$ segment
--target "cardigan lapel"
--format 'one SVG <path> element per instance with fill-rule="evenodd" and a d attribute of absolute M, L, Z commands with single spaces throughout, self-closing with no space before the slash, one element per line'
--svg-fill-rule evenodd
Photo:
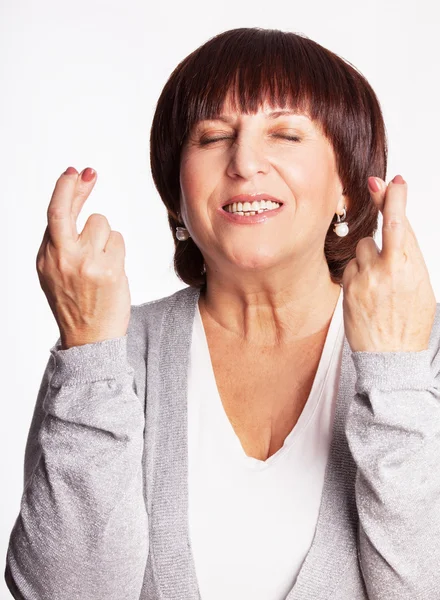
<path fill-rule="evenodd" d="M 192 332 L 196 306 L 199 296 L 199 290 L 190 287 L 179 291 L 166 300 L 165 308 L 163 312 L 159 338 L 151 341 L 156 352 L 148 350 L 148 360 L 153 362 L 147 365 L 146 461 L 147 465 L 147 496 L 148 502 L 150 547 L 144 584 L 147 598 L 153 600 L 199 600 L 200 596 L 196 579 L 195 566 L 190 548 L 188 516 L 188 455 L 187 432 L 187 378 Z"/>
<path fill-rule="evenodd" d="M 356 372 L 351 356 L 351 348 L 344 333 L 341 369 L 332 434 L 317 525 L 311 547 L 303 563 L 295 583 L 286 600 L 329 600 L 342 580 L 345 570 L 351 567 L 351 573 L 358 571 L 357 538 L 358 516 L 355 499 L 355 480 L 357 467 L 351 455 L 345 433 L 345 424 L 347 412 L 355 393 Z M 359 588 L 363 587 L 363 581 L 359 580 Z"/>
<path fill-rule="evenodd" d="M 188 515 L 187 379 L 191 339 L 196 306 L 200 292 L 194 288 L 185 288 L 172 296 L 163 313 L 158 352 L 152 369 L 148 369 L 147 390 L 159 389 L 157 395 L 148 394 L 147 413 L 149 436 L 147 443 L 147 458 L 151 465 L 147 481 L 150 539 L 150 552 L 147 568 L 147 579 L 157 589 L 148 598 L 168 600 L 200 600 L 194 561 L 190 545 Z M 349 450 L 344 429 L 347 410 L 355 392 L 356 373 L 351 357 L 351 349 L 344 334 L 341 373 L 331 441 L 318 520 L 314 538 L 295 583 L 286 600 L 329 600 L 345 570 L 357 560 L 357 514 L 354 490 L 356 467 Z"/>

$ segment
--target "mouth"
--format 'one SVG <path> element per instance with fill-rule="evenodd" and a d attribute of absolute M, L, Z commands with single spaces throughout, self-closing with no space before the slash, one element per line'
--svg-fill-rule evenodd
<path fill-rule="evenodd" d="M 278 199 L 266 194 L 260 193 L 262 194 L 250 195 L 242 195 L 233 197 L 226 203 L 222 207 L 224 211 L 241 216 L 250 216 L 272 211 L 278 209 L 283 203 Z"/>

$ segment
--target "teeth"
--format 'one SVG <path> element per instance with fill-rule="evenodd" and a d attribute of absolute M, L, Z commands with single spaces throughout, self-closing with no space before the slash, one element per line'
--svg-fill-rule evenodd
<path fill-rule="evenodd" d="M 253 215 L 254 214 L 258 214 L 265 211 L 275 209 L 279 207 L 281 203 L 274 202 L 270 200 L 262 200 L 260 201 L 247 202 L 241 203 L 242 202 L 235 203 L 235 202 L 224 207 L 226 211 L 240 215 L 247 214 Z"/>

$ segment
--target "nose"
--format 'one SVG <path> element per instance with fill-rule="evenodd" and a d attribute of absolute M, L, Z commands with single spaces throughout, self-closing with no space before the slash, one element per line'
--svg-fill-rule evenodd
<path fill-rule="evenodd" d="M 263 142 L 255 137 L 243 137 L 241 140 L 239 135 L 236 142 L 231 148 L 231 156 L 227 171 L 228 176 L 235 178 L 240 177 L 246 179 L 251 179 L 256 175 L 260 173 L 264 174 L 269 171 L 269 162 L 266 155 Z"/>

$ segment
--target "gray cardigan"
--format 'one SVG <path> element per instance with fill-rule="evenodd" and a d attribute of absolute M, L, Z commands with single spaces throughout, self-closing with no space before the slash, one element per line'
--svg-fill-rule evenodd
<path fill-rule="evenodd" d="M 14 598 L 29 600 L 200 600 L 188 529 L 187 448 L 187 374 L 192 328 L 199 291 L 189 286 L 165 298 L 132 306 L 127 336 L 60 350 L 60 339 L 54 344 L 42 379 L 25 453 L 24 487 L 19 514 L 12 530 L 6 560 L 5 580 Z M 316 532 L 297 579 L 286 600 L 440 600 L 440 304 L 438 304 L 429 349 L 418 352 L 352 352 L 344 336 L 341 376 L 333 432 Z"/>

